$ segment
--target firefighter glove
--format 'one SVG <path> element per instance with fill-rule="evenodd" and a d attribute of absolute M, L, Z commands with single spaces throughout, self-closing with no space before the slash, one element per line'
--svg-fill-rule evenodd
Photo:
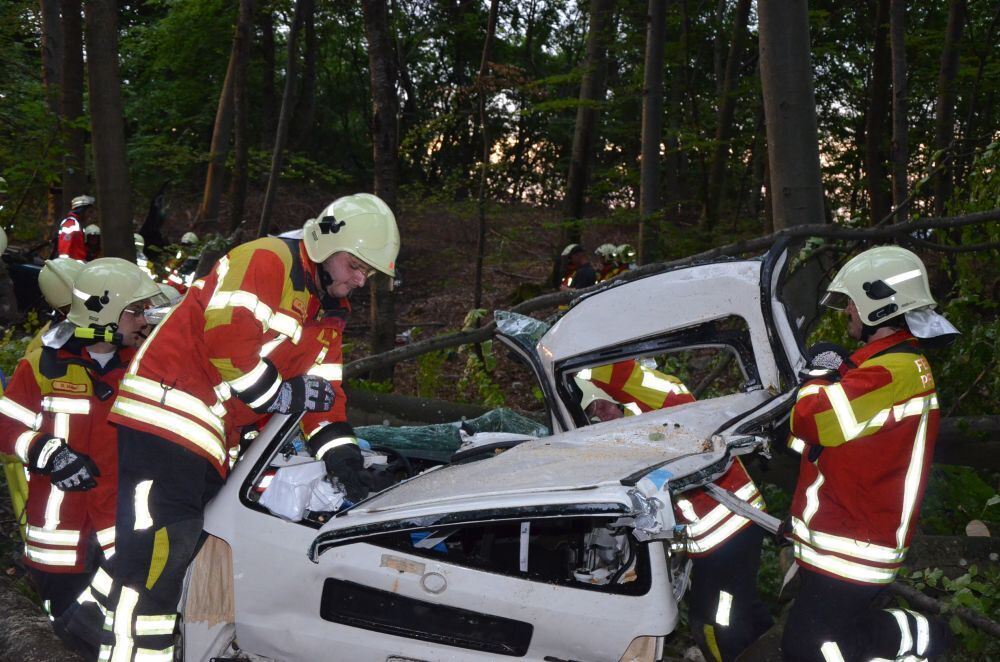
<path fill-rule="evenodd" d="M 343 492 L 348 500 L 356 503 L 366 497 L 371 489 L 373 483 L 371 475 L 364 468 L 364 461 L 359 447 L 354 443 L 345 443 L 331 449 L 322 456 L 331 483 Z"/>
<path fill-rule="evenodd" d="M 61 446 L 52 454 L 48 463 L 49 474 L 52 484 L 57 488 L 63 491 L 85 491 L 97 486 L 96 478 L 101 474 L 96 465 L 88 455 L 73 451 L 64 441 Z"/>
<path fill-rule="evenodd" d="M 282 383 L 274 400 L 267 408 L 268 413 L 286 414 L 300 411 L 323 412 L 328 411 L 332 408 L 335 398 L 335 393 L 330 383 L 321 377 L 310 375 L 301 375 L 287 380 Z"/>
<path fill-rule="evenodd" d="M 837 381 L 845 370 L 853 365 L 850 359 L 850 353 L 844 348 L 833 343 L 822 342 L 813 345 L 806 351 L 807 364 L 804 370 L 799 373 L 804 381 L 809 379 L 820 378 Z"/>

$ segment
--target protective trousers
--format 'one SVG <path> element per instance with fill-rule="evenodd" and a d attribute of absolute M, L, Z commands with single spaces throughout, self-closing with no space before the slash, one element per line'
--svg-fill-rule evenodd
<path fill-rule="evenodd" d="M 98 636 L 99 659 L 117 662 L 173 660 L 174 634 L 184 575 L 201 542 L 204 507 L 221 488 L 223 479 L 208 461 L 174 443 L 151 434 L 119 426 L 119 486 L 116 527 L 116 552 L 110 563 L 110 583 L 100 571 L 89 589 L 92 602 L 81 605 L 65 628 L 91 647 Z M 103 613 L 101 633 L 94 632 L 96 609 Z"/>
<path fill-rule="evenodd" d="M 707 660 L 721 662 L 733 660 L 771 626 L 773 621 L 766 607 L 759 598 L 757 590 L 757 577 L 764 531 L 758 526 L 748 526 L 709 554 L 692 560 L 691 588 L 689 592 L 689 622 L 692 634 Z"/>
<path fill-rule="evenodd" d="M 837 579 L 800 567 L 801 585 L 783 633 L 782 650 L 783 659 L 789 662 L 851 662 L 864 660 L 908 658 L 913 659 L 933 658 L 946 648 L 950 638 L 946 624 L 938 619 L 905 609 L 882 609 L 875 606 L 877 600 L 886 590 L 884 585 L 857 584 Z"/>

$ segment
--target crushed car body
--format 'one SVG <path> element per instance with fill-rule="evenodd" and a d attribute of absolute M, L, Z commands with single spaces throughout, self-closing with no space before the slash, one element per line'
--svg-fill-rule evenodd
<path fill-rule="evenodd" d="M 273 418 L 237 463 L 227 484 L 206 511 L 205 527 L 210 539 L 189 572 L 182 608 L 185 660 L 202 660 L 236 650 L 253 659 L 462 660 L 516 657 L 533 660 L 657 660 L 665 637 L 677 626 L 679 601 L 687 588 L 687 562 L 682 550 L 685 529 L 673 520 L 673 496 L 722 476 L 736 456 L 769 449 L 793 402 L 795 373 L 803 359 L 793 319 L 776 293 L 787 266 L 787 253 L 781 246 L 760 259 L 725 261 L 686 267 L 613 284 L 579 299 L 553 326 L 510 313 L 497 313 L 498 337 L 532 369 L 544 396 L 552 436 L 485 435 L 466 444 L 448 465 L 429 466 L 339 513 L 309 513 L 297 523 L 277 517 L 259 502 L 265 480 L 283 466 L 310 461 L 295 452 L 297 421 L 292 417 Z M 578 378 L 594 368 L 626 360 L 679 372 L 700 391 L 696 402 L 592 424 L 582 409 Z"/>

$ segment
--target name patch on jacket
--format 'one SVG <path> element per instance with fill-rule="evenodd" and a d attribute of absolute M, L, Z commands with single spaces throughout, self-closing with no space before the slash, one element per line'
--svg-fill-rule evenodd
<path fill-rule="evenodd" d="M 86 384 L 81 384 L 59 380 L 57 380 L 52 382 L 52 390 L 67 393 L 75 393 L 80 394 L 85 393 L 89 390 Z"/>

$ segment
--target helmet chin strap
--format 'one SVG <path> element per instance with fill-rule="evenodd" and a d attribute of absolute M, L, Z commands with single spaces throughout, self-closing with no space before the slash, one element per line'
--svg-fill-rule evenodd
<path fill-rule="evenodd" d="M 110 324 L 100 329 L 78 327 L 74 330 L 73 337 L 94 343 L 105 342 L 119 346 L 123 345 L 123 335 L 117 332 Z"/>

